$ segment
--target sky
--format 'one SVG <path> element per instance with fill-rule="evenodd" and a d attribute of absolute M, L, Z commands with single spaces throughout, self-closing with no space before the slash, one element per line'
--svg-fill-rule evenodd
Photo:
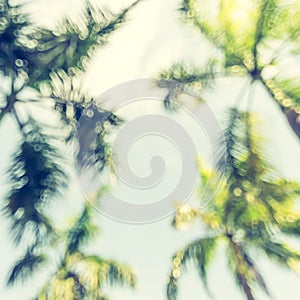
<path fill-rule="evenodd" d="M 144 0 L 130 15 L 129 21 L 110 37 L 109 43 L 98 52 L 88 69 L 84 84 L 93 95 L 100 95 L 108 89 L 123 82 L 140 78 L 155 77 L 163 69 L 169 67 L 172 63 L 183 60 L 194 63 L 201 64 L 210 52 L 209 44 L 198 36 L 196 30 L 179 22 L 179 15 L 175 12 L 179 1 L 171 0 Z M 96 220 L 101 229 L 101 235 L 89 246 L 89 251 L 107 258 L 113 258 L 132 266 L 138 275 L 137 289 L 117 288 L 107 289 L 112 300 L 163 300 L 172 256 L 180 248 L 197 237 L 206 235 L 199 224 L 193 225 L 185 231 L 176 231 L 171 228 L 172 215 L 154 223 L 138 225 L 121 223 L 99 214 Z M 299 144 L 279 110 L 270 100 L 263 90 L 258 88 L 255 96 L 256 100 L 253 109 L 261 119 L 261 133 L 266 137 L 268 144 L 266 151 L 270 159 L 278 168 L 281 174 L 289 178 L 300 180 Z M 0 247 L 1 266 L 0 279 L 0 300 L 30 300 L 47 277 L 47 270 L 29 280 L 27 284 L 9 288 L 4 287 L 5 275 L 9 268 L 21 253 L 21 249 L 13 248 L 8 235 L 7 220 L 0 216 L 0 234 L 3 246 Z M 141 176 L 146 175 L 150 168 L 147 163 L 153 152 L 159 150 L 159 154 L 166 158 L 168 170 L 171 175 L 167 181 L 172 181 L 178 170 L 177 162 L 180 158 L 175 148 L 162 138 L 149 137 L 140 141 L 132 149 L 130 161 L 134 170 Z M 258 261 L 276 300 L 295 300 L 299 298 L 299 276 L 280 269 L 266 262 L 263 257 L 257 257 Z M 209 276 L 209 283 L 216 300 L 244 299 L 227 270 L 224 254 L 220 251 L 217 261 L 213 262 Z M 207 93 L 205 96 L 211 108 L 221 121 L 224 116 L 223 112 L 236 97 L 244 81 L 218 80 L 215 93 Z M 76 3 L 81 1 L 40 0 L 31 2 L 34 9 L 33 14 L 38 22 L 51 25 L 62 13 L 76 11 Z M 5 181 L 5 170 L 8 165 L 10 155 L 18 142 L 15 124 L 9 119 L 4 119 L 0 127 L 0 140 L 5 142 L 1 147 L 0 193 L 4 195 L 7 185 Z M 181 277 L 178 300 L 208 299 L 195 271 L 192 267 Z M 73 179 L 68 192 L 62 201 L 54 203 L 51 214 L 68 217 L 78 210 L 78 204 L 81 198 L 80 188 L 76 183 L 75 174 L 71 172 Z M 211 155 L 207 141 L 196 123 L 185 114 L 178 116 L 171 116 L 187 129 L 194 141 L 199 153 L 209 160 Z M 161 108 L 150 99 L 147 103 L 143 102 L 143 112 L 138 103 L 121 109 L 120 113 L 129 120 L 139 115 L 155 113 L 167 115 Z M 126 196 L 126 201 L 139 201 L 139 195 L 130 190 L 126 191 L 124 186 L 116 186 L 115 192 Z M 114 1 L 113 7 L 107 0 L 106 3 L 116 10 L 130 1 Z M 158 197 L 159 193 L 167 193 L 172 183 L 168 182 L 152 197 Z M 48 118 L 51 123 L 52 116 L 45 112 L 38 112 L 34 109 L 33 114 Z M 258 293 L 257 299 L 264 300 L 265 296 Z"/>

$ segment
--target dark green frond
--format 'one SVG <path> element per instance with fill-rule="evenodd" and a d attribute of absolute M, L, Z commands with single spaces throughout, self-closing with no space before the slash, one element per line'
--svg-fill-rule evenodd
<path fill-rule="evenodd" d="M 5 75 L 17 74 L 28 64 L 27 57 L 27 52 L 25 48 L 22 44 L 22 33 L 24 29 L 29 25 L 29 19 L 28 15 L 24 13 L 22 9 L 22 5 L 12 4 L 11 5 L 11 1 L 5 0 L 1 0 L 0 5 L 0 20 L 1 18 L 0 27 L 0 72 Z"/>
<path fill-rule="evenodd" d="M 294 263 L 299 263 L 300 261 L 300 252 L 294 249 L 287 245 L 277 242 L 269 240 L 266 241 L 262 243 L 261 243 L 260 247 L 265 253 L 268 257 L 269 258 L 273 260 L 281 266 L 288 269 L 292 269 Z"/>
<path fill-rule="evenodd" d="M 66 184 L 66 175 L 62 169 L 60 163 L 61 158 L 58 150 L 51 144 L 51 140 L 47 135 L 43 134 L 41 129 L 37 123 L 30 118 L 24 128 L 24 139 L 13 156 L 11 168 L 7 171 L 10 182 L 10 191 L 6 197 L 7 203 L 4 208 L 6 215 L 10 218 L 12 231 L 16 242 L 20 241 L 24 233 L 27 229 L 31 228 L 37 239 L 45 237 L 51 232 L 52 228 L 47 218 L 44 214 L 43 209 L 50 201 L 55 199 L 59 195 L 61 190 Z"/>
<path fill-rule="evenodd" d="M 87 203 L 86 203 L 83 210 L 81 214 L 74 222 L 71 228 L 67 234 L 67 248 L 68 254 L 72 254 L 79 251 L 81 247 L 82 246 L 88 242 L 97 232 L 97 228 L 92 222 L 92 208 L 91 204 Z"/>
<path fill-rule="evenodd" d="M 128 285 L 132 287 L 135 287 L 136 281 L 136 277 L 131 268 L 126 265 L 121 264 L 115 261 L 109 260 L 107 262 L 109 269 L 107 279 L 108 283 L 113 286 L 118 284 L 121 285 Z"/>
<path fill-rule="evenodd" d="M 113 16 L 113 17 L 110 21 L 106 23 L 104 27 L 99 30 L 98 35 L 101 37 L 107 38 L 108 35 L 120 27 L 121 24 L 125 22 L 128 14 L 133 8 L 143 0 L 135 0 L 131 5 L 126 8 L 123 9 L 120 13 Z"/>
<path fill-rule="evenodd" d="M 282 232 L 287 235 L 299 237 L 300 235 L 300 218 L 299 214 L 292 213 L 292 214 L 286 216 L 282 216 L 283 221 L 282 219 L 280 222 L 279 227 Z"/>
<path fill-rule="evenodd" d="M 88 62 L 95 52 L 96 48 L 106 43 L 109 35 L 117 29 L 125 22 L 128 14 L 141 0 L 138 0 L 117 14 L 108 16 L 99 8 L 93 5 L 91 1 L 87 1 L 81 16 L 74 20 L 67 18 L 57 27 L 57 31 L 53 31 L 46 29 L 37 29 L 36 32 L 31 32 L 28 36 L 29 40 L 37 46 L 30 50 L 30 59 L 36 63 L 37 67 L 30 72 L 31 86 L 39 87 L 39 82 L 50 79 L 51 72 L 56 72 L 60 70 L 73 73 L 76 69 L 85 70 Z"/>
<path fill-rule="evenodd" d="M 107 138 L 113 129 L 121 124 L 122 120 L 112 113 L 107 111 L 102 110 L 92 103 L 82 111 L 82 114 L 78 123 L 77 124 L 76 137 L 79 143 L 78 144 L 77 162 L 81 168 L 92 166 L 97 168 L 98 170 L 102 171 L 105 166 L 110 166 L 112 159 L 111 147 L 107 140 Z"/>
<path fill-rule="evenodd" d="M 225 152 L 225 161 L 223 160 L 219 161 L 220 168 L 224 168 L 224 165 L 227 165 L 229 173 L 236 178 L 240 178 L 245 177 L 249 180 L 255 179 L 257 173 L 263 176 L 267 173 L 272 171 L 272 168 L 265 158 L 262 149 L 262 138 L 257 134 L 258 122 L 254 115 L 233 108 L 229 110 L 226 127 L 224 131 L 225 147 L 221 151 Z M 222 155 L 220 155 L 221 159 Z"/>
<path fill-rule="evenodd" d="M 24 257 L 17 261 L 12 269 L 9 274 L 9 276 L 7 282 L 8 285 L 12 285 L 18 281 L 23 281 L 32 275 L 35 271 L 37 269 L 46 262 L 46 256 L 44 255 L 35 255 L 28 251 Z"/>

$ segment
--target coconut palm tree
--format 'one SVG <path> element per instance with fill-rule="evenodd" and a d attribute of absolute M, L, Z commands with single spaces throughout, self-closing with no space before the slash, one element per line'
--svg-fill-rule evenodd
<path fill-rule="evenodd" d="M 168 107 L 179 93 L 189 88 L 197 89 L 202 91 L 208 88 L 213 88 L 217 78 L 229 78 L 233 79 L 244 78 L 247 82 L 241 92 L 240 98 L 250 89 L 254 89 L 260 86 L 264 88 L 274 102 L 286 116 L 289 124 L 300 139 L 300 108 L 299 69 L 300 6 L 298 1 L 270 0 L 251 0 L 246 3 L 241 0 L 215 0 L 211 1 L 199 0 L 181 0 L 179 10 L 184 22 L 188 23 L 198 30 L 201 37 L 209 41 L 211 48 L 211 54 L 206 64 L 200 67 L 182 63 L 176 63 L 168 70 L 161 72 L 160 78 L 178 81 L 182 85 L 176 85 L 177 90 L 171 89 L 169 95 L 176 95 L 173 97 L 167 97 L 165 102 Z"/>
<path fill-rule="evenodd" d="M 56 269 L 45 285 L 38 294 L 36 300 L 47 299 L 64 299 L 68 300 L 83 299 L 109 299 L 105 294 L 104 289 L 107 285 L 124 285 L 135 286 L 136 278 L 131 269 L 126 265 L 121 264 L 114 260 L 107 260 L 97 255 L 86 254 L 85 248 L 92 239 L 99 231 L 98 227 L 93 224 L 93 212 L 95 211 L 91 203 L 87 202 L 83 205 L 82 211 L 76 216 L 69 227 L 58 235 L 54 242 L 47 247 L 43 246 L 43 251 L 48 253 L 54 250 L 56 254 L 55 256 L 60 258 L 56 264 Z M 19 280 L 23 281 L 32 275 L 35 270 L 42 265 L 51 265 L 55 264 L 55 260 L 41 252 L 41 246 L 37 252 L 37 247 L 27 252 L 23 258 L 19 260 L 11 271 L 8 281 L 9 285 Z"/>
<path fill-rule="evenodd" d="M 257 121 L 254 116 L 247 112 L 242 112 L 234 108 L 230 110 L 225 133 L 226 146 L 218 167 L 225 168 L 226 179 L 219 179 L 218 170 L 207 170 L 200 164 L 201 185 L 198 192 L 202 192 L 206 187 L 208 195 L 214 195 L 213 199 L 204 207 L 192 207 L 185 205 L 178 208 L 172 225 L 177 228 L 181 228 L 191 222 L 199 220 L 206 230 L 206 235 L 186 245 L 174 255 L 167 290 L 167 296 L 169 300 L 177 300 L 178 281 L 182 272 L 189 263 L 194 265 L 208 292 L 207 273 L 211 261 L 215 258 L 218 248 L 225 247 L 229 269 L 248 300 L 254 300 L 256 287 L 262 289 L 269 297 L 271 294 L 255 260 L 257 253 L 264 253 L 267 258 L 288 269 L 294 269 L 300 262 L 300 252 L 294 249 L 286 242 L 288 237 L 294 236 L 299 237 L 300 213 L 295 210 L 295 203 L 300 195 L 300 184 L 296 182 L 280 177 L 273 167 L 268 163 L 264 157 L 261 144 L 261 138 L 257 134 Z"/>
<path fill-rule="evenodd" d="M 7 172 L 9 189 L 1 206 L 10 222 L 10 229 L 16 245 L 22 244 L 25 249 L 25 253 L 12 268 L 7 283 L 12 284 L 19 278 L 24 278 L 44 263 L 45 259 L 44 253 L 58 241 L 63 242 L 48 214 L 49 203 L 58 198 L 63 198 L 62 192 L 68 184 L 67 167 L 69 161 L 62 151 L 76 138 L 76 125 L 87 109 L 92 109 L 97 116 L 102 116 L 102 121 L 97 132 L 97 143 L 95 151 L 95 162 L 101 172 L 109 160 L 109 152 L 104 137 L 110 127 L 118 126 L 118 118 L 111 113 L 93 105 L 93 96 L 85 92 L 79 82 L 78 77 L 82 76 L 89 62 L 97 50 L 108 42 L 109 36 L 126 21 L 130 12 L 141 0 L 136 1 L 116 14 L 88 0 L 83 0 L 80 15 L 65 17 L 51 28 L 44 27 L 33 22 L 25 3 L 6 0 L 0 0 L 0 123 L 9 117 L 15 122 L 18 132 L 16 136 L 19 142 L 11 158 L 11 166 Z M 75 292 L 89 298 L 92 292 L 95 299 L 104 299 L 100 286 L 106 281 L 111 283 L 126 282 L 133 286 L 134 277 L 129 269 L 113 261 L 106 261 L 96 256 L 89 256 L 80 251 L 79 247 L 82 241 L 88 240 L 90 227 L 89 222 L 90 209 L 86 204 L 82 214 L 71 229 L 70 234 L 65 236 L 67 246 L 61 264 L 47 289 L 41 294 L 48 299 L 58 299 L 55 290 L 56 284 L 67 282 L 65 293 L 69 293 L 68 299 L 79 299 Z M 48 108 L 59 121 L 56 125 L 51 125 L 36 119 L 32 111 L 38 107 Z M 80 149 L 79 155 L 84 155 L 84 149 Z M 82 274 L 78 275 L 77 264 Z M 93 282 L 86 282 L 93 277 Z M 56 130 L 63 126 L 64 130 Z"/>

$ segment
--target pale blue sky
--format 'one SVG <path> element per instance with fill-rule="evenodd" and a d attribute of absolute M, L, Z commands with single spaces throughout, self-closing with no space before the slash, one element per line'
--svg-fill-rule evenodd
<path fill-rule="evenodd" d="M 173 0 L 144 0 L 130 16 L 130 21 L 114 34 L 108 45 L 100 51 L 89 69 L 85 84 L 93 94 L 98 95 L 107 89 L 122 82 L 139 78 L 155 76 L 162 68 L 170 66 L 172 62 L 184 59 L 200 63 L 204 60 L 208 50 L 207 43 L 200 39 L 192 28 L 180 24 L 175 11 L 179 1 Z M 143 225 L 130 225 L 116 222 L 99 214 L 97 222 L 101 228 L 101 236 L 91 245 L 90 250 L 100 255 L 128 263 L 137 271 L 138 281 L 136 290 L 114 288 L 109 291 L 112 300 L 163 300 L 171 258 L 175 251 L 194 238 L 205 234 L 198 224 L 185 231 L 176 231 L 170 227 L 171 217 L 155 223 Z M 264 92 L 258 89 L 254 108 L 260 115 L 262 126 L 261 132 L 270 141 L 266 152 L 284 176 L 300 180 L 299 144 L 289 128 L 283 116 Z M 26 300 L 33 296 L 43 280 L 46 279 L 46 271 L 36 276 L 26 284 L 7 289 L 4 285 L 5 274 L 21 251 L 12 247 L 7 228 L 7 221 L 1 216 L 0 232 L 2 239 L 2 245 L 0 252 L 2 258 L 0 278 L 0 300 Z M 258 259 L 276 300 L 298 300 L 300 276 L 286 272 L 265 262 L 263 258 Z M 218 261 L 213 264 L 209 276 L 211 288 L 217 300 L 244 300 L 227 271 L 224 254 L 220 253 Z M 220 80 L 217 84 L 217 91 L 206 95 L 212 108 L 221 120 L 224 108 L 232 104 L 243 82 L 226 80 Z M 1 145 L 0 165 L 1 193 L 5 192 L 4 171 L 8 164 L 9 156 L 17 142 L 16 131 L 12 122 L 6 118 L 0 128 L 0 140 L 6 142 Z M 191 267 L 181 280 L 179 300 L 209 299 L 204 292 L 195 270 Z M 56 9 L 68 11 L 70 7 L 75 8 L 74 1 L 40 0 L 35 13 L 41 22 L 51 22 L 58 14 Z M 79 190 L 74 181 L 68 194 L 63 200 L 53 206 L 52 213 L 63 212 L 59 215 L 69 215 L 77 210 L 81 198 Z M 209 158 L 206 141 L 198 137 L 194 139 L 200 154 Z M 196 136 L 197 128 L 183 117 L 176 119 L 189 128 L 191 136 Z M 139 173 L 140 164 L 145 158 L 139 157 L 133 165 Z M 165 144 L 156 139 L 155 147 L 161 147 L 164 154 Z M 130 117 L 135 109 L 131 107 L 130 111 L 123 111 L 124 115 Z M 147 113 L 158 110 L 148 105 Z M 50 120 L 52 116 L 44 112 L 43 116 Z M 264 295 L 257 294 L 259 300 L 266 299 Z M 123 195 L 130 195 L 131 191 L 126 191 Z M 175 157 L 170 163 L 176 163 Z"/>

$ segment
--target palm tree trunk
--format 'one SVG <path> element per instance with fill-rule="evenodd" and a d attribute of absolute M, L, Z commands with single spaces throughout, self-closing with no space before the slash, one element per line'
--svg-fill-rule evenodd
<path fill-rule="evenodd" d="M 238 279 L 247 297 L 247 300 L 254 300 L 254 296 L 253 295 L 250 287 L 245 276 L 241 275 L 240 275 Z"/>
<path fill-rule="evenodd" d="M 231 236 L 229 237 L 230 245 L 231 247 L 235 256 L 237 263 L 237 278 L 243 290 L 247 297 L 247 300 L 255 300 L 250 286 L 247 279 L 245 275 L 245 269 L 242 267 L 245 267 L 245 264 L 242 257 L 244 257 L 243 256 L 238 245 L 233 241 Z"/>

